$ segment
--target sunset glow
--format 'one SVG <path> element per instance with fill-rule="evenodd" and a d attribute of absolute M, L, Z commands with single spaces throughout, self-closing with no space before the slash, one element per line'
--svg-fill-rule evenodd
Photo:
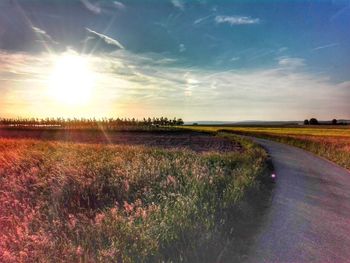
<path fill-rule="evenodd" d="M 73 54 L 63 54 L 55 59 L 51 74 L 49 78 L 49 82 L 48 87 L 50 96 L 57 101 L 65 104 L 76 105 L 80 105 L 85 104 L 91 100 L 91 98 L 95 82 L 95 77 L 87 59 L 88 58 Z"/>

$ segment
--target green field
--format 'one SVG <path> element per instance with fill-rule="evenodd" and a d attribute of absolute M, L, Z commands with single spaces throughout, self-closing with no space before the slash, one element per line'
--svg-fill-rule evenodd
<path fill-rule="evenodd" d="M 247 245 L 247 237 L 258 220 L 260 212 L 255 210 L 268 192 L 266 181 L 269 175 L 269 169 L 267 165 L 267 155 L 264 150 L 248 141 L 229 134 L 220 134 L 219 142 L 224 139 L 240 146 L 237 150 L 225 152 L 207 150 L 199 152 L 182 148 L 169 149 L 158 147 L 148 147 L 140 145 L 120 145 L 84 144 L 26 139 L 0 139 L 0 229 L 0 261 L 5 262 L 178 262 L 215 262 L 224 258 L 240 260 L 240 256 L 246 253 Z M 207 136 L 211 140 L 215 140 L 214 136 Z"/>
<path fill-rule="evenodd" d="M 305 149 L 334 162 L 347 169 L 350 169 L 350 126 L 317 126 L 307 127 L 303 126 L 297 127 L 246 127 L 238 126 L 240 127 L 217 126 L 186 126 L 185 128 L 196 130 L 211 132 L 223 131 L 223 130 L 234 133 L 259 137 L 273 140 Z"/>

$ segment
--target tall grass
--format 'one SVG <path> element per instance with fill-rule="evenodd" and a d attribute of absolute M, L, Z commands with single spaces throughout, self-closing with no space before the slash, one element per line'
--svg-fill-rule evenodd
<path fill-rule="evenodd" d="M 235 253 L 244 250 L 245 244 L 241 244 L 240 238 L 245 234 L 241 226 L 248 225 L 254 219 L 247 209 L 247 198 L 251 191 L 256 198 L 263 189 L 262 181 L 267 172 L 266 161 L 267 157 L 264 151 L 247 141 L 227 135 L 231 139 L 239 140 L 244 147 L 244 152 L 221 153 L 211 152 L 199 154 L 189 150 L 169 150 L 136 146 L 111 146 L 1 139 L 0 141 L 0 262 L 158 262 L 162 261 L 211 262 L 223 258 L 228 246 Z"/>
<path fill-rule="evenodd" d="M 259 134 L 256 136 L 262 137 L 284 143 L 304 149 L 309 151 L 315 154 L 323 157 L 329 160 L 334 162 L 343 167 L 350 170 L 350 138 L 333 137 L 327 136 L 323 137 L 317 136 L 290 136 L 282 135 L 282 136 L 266 134 Z"/>

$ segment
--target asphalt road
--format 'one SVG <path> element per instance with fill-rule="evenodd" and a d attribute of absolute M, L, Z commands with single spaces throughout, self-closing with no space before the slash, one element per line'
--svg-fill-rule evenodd
<path fill-rule="evenodd" d="M 251 252 L 246 262 L 330 262 L 334 263 L 343 262 L 350 262 L 350 172 L 330 162 L 316 156 L 301 149 L 262 139 L 253 139 L 258 143 L 265 147 L 271 155 L 277 177 L 276 185 L 273 195 L 270 208 L 269 208 L 258 233 L 254 240 Z"/>

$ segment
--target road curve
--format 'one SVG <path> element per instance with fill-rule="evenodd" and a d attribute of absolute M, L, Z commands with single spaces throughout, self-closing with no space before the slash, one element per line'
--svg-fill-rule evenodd
<path fill-rule="evenodd" d="M 271 155 L 277 177 L 276 186 L 273 192 L 272 200 L 259 231 L 254 239 L 251 251 L 246 262 L 330 262 L 334 263 L 343 262 L 350 262 L 350 172 L 328 161 L 318 157 L 301 149 L 268 140 L 253 138 L 253 140 L 263 146 Z"/>

